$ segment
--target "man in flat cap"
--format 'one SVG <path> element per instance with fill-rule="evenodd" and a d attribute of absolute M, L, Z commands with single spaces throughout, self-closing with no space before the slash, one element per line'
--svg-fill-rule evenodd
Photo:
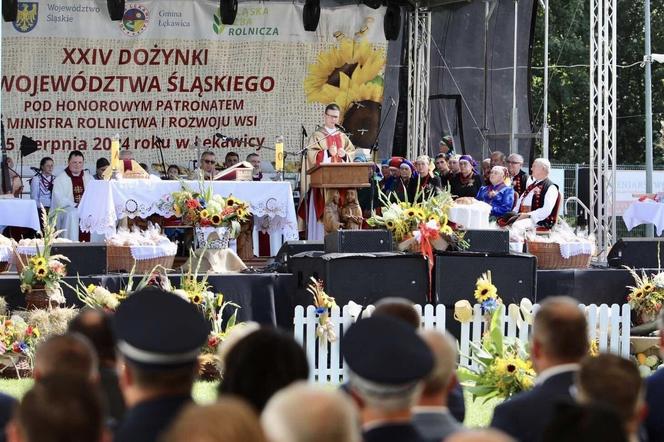
<path fill-rule="evenodd" d="M 115 435 L 114 442 L 155 442 L 185 404 L 191 402 L 191 390 L 198 367 L 197 360 L 201 347 L 206 341 L 210 327 L 196 306 L 177 296 L 153 287 L 149 287 L 132 295 L 119 306 L 113 320 L 117 341 L 119 382 L 128 410 Z"/>
<path fill-rule="evenodd" d="M 344 336 L 341 344 L 343 355 L 349 368 L 349 381 L 351 392 L 359 404 L 365 442 L 418 442 L 425 441 L 412 424 L 412 408 L 418 399 L 422 390 L 422 381 L 433 368 L 434 362 L 430 349 L 411 326 L 397 319 L 384 316 L 377 316 L 358 321 Z"/>

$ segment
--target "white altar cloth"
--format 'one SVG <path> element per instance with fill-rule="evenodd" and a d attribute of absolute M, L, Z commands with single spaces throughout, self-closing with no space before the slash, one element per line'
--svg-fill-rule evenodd
<path fill-rule="evenodd" d="M 39 232 L 41 229 L 39 221 L 39 214 L 36 201 L 31 199 L 2 198 L 0 201 L 0 226 L 9 226 L 30 228 Z"/>
<path fill-rule="evenodd" d="M 629 206 L 623 215 L 624 222 L 628 230 L 632 230 L 635 226 L 647 223 L 656 225 L 657 235 L 661 235 L 664 228 L 664 203 L 659 203 L 649 199 L 642 201 L 636 201 Z"/>
<path fill-rule="evenodd" d="M 92 181 L 88 184 L 78 208 L 81 230 L 109 236 L 115 233 L 117 221 L 126 216 L 130 218 L 138 217 L 145 218 L 153 214 L 169 217 L 174 215 L 172 193 L 182 189 L 179 181 L 163 181 L 135 179 L 129 180 Z M 255 228 L 264 230 L 275 236 L 283 234 L 284 240 L 298 240 L 297 220 L 290 182 L 252 181 L 217 181 L 205 182 L 204 186 L 213 185 L 214 193 L 226 197 L 232 195 L 248 203 L 255 218 Z M 194 191 L 199 191 L 199 181 L 185 181 L 186 185 Z"/>

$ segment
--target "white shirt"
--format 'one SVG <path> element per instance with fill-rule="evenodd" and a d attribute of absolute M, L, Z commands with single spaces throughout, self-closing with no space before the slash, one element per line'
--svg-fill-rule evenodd
<path fill-rule="evenodd" d="M 568 363 L 554 366 L 544 370 L 539 374 L 535 382 L 536 385 L 540 385 L 553 376 L 567 372 L 574 372 L 579 370 L 581 364 L 575 363 Z"/>
<path fill-rule="evenodd" d="M 530 218 L 534 224 L 536 224 L 545 219 L 552 214 L 554 208 L 558 198 L 559 193 L 557 188 L 552 183 L 544 196 L 544 202 L 541 208 L 529 212 Z M 519 212 L 519 210 L 522 206 L 531 207 L 534 194 L 532 190 L 526 194 L 526 191 L 519 199 L 516 207 L 516 211 Z M 534 183 L 536 183 L 543 180 L 539 180 Z M 531 183 L 527 184 L 531 186 Z"/>
<path fill-rule="evenodd" d="M 47 178 L 42 176 L 41 174 L 37 174 L 31 179 L 30 184 L 30 195 L 31 199 L 35 200 L 38 207 L 44 206 L 45 207 L 51 207 L 51 191 L 42 184 L 47 183 L 53 184 L 55 177 L 52 175 Z"/>

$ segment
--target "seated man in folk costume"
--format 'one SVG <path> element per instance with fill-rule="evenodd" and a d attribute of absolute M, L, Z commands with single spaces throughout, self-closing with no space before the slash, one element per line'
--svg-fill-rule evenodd
<path fill-rule="evenodd" d="M 553 227 L 556 222 L 560 201 L 560 193 L 557 185 L 548 178 L 550 171 L 550 162 L 543 158 L 538 158 L 533 162 L 532 169 L 532 178 L 519 199 L 515 207 L 517 213 L 507 214 L 512 216 L 507 224 L 512 224 L 514 229 L 525 230 L 534 228 L 547 230 Z"/>
<path fill-rule="evenodd" d="M 64 230 L 62 237 L 75 241 L 90 241 L 89 233 L 80 232 L 79 225 L 78 207 L 88 182 L 94 178 L 83 169 L 84 165 L 84 155 L 79 151 L 72 151 L 69 155 L 67 168 L 59 175 L 55 179 L 53 184 L 52 199 L 52 208 L 57 209 L 62 209 L 57 218 L 57 229 Z"/>
<path fill-rule="evenodd" d="M 352 162 L 355 148 L 346 134 L 337 128 L 341 112 L 340 107 L 333 103 L 325 107 L 324 126 L 317 129 L 310 139 L 306 155 L 303 160 L 300 181 L 300 188 L 301 202 L 297 213 L 300 220 L 300 231 L 306 225 L 308 240 L 322 240 L 325 232 L 322 220 L 326 201 L 329 197 L 323 193 L 322 189 L 310 188 L 310 181 L 306 171 L 318 164 Z"/>

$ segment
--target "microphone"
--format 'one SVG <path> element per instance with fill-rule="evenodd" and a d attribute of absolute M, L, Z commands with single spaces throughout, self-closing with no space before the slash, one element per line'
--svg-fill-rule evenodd
<path fill-rule="evenodd" d="M 33 172 L 37 173 L 41 173 L 41 169 L 34 167 L 31 166 L 30 168 Z"/>
<path fill-rule="evenodd" d="M 339 130 L 345 133 L 348 133 L 346 129 L 343 126 L 339 124 L 335 124 L 335 127 Z"/>
<path fill-rule="evenodd" d="M 302 135 L 303 133 L 304 137 L 308 137 L 308 134 L 304 126 L 305 125 L 301 125 L 302 131 Z"/>
<path fill-rule="evenodd" d="M 220 133 L 215 133 L 215 136 L 223 140 L 224 141 L 225 141 L 230 138 Z"/>
<path fill-rule="evenodd" d="M 155 135 L 155 141 L 161 144 L 162 146 L 163 144 L 163 139 L 158 136 Z"/>

